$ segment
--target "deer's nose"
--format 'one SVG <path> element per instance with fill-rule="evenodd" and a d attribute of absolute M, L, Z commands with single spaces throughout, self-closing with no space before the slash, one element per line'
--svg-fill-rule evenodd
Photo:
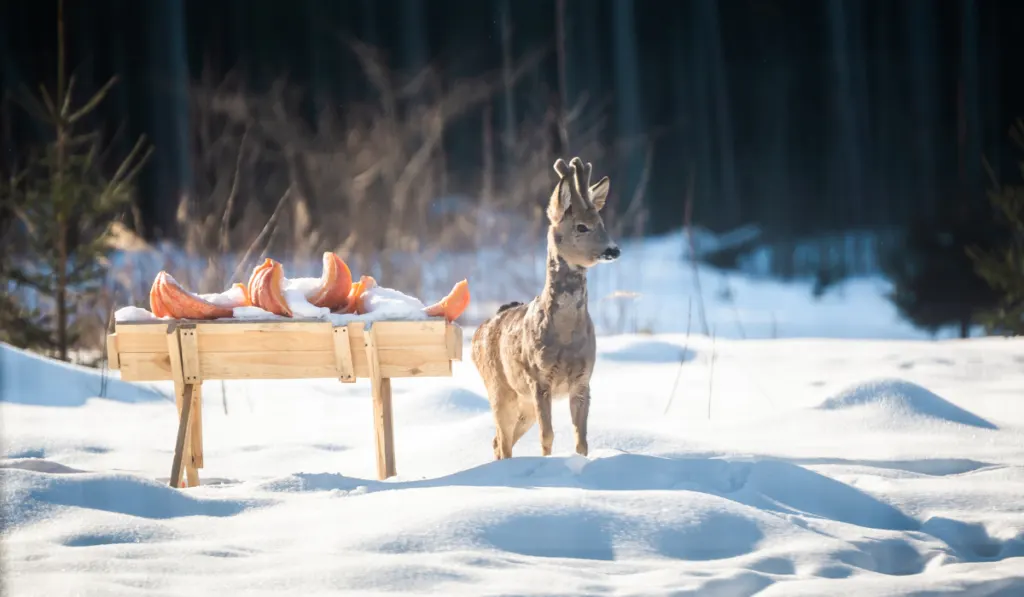
<path fill-rule="evenodd" d="M 618 246 L 611 246 L 601 253 L 600 257 L 602 260 L 611 261 L 616 259 L 620 256 L 621 252 Z"/>

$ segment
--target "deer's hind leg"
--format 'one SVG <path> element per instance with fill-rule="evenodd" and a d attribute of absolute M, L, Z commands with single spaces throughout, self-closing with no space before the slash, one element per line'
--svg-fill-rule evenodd
<path fill-rule="evenodd" d="M 517 394 L 504 378 L 500 375 L 500 371 L 485 367 L 481 369 L 491 408 L 496 430 L 492 445 L 496 459 L 510 458 L 512 454 L 512 447 L 515 442 L 514 435 L 517 421 L 519 417 L 519 410 L 517 402 Z"/>
<path fill-rule="evenodd" d="M 501 388 L 497 393 L 491 392 L 491 401 L 496 429 L 496 433 L 492 443 L 496 460 L 511 458 L 512 454 L 512 448 L 516 440 L 515 434 L 520 416 L 515 393 L 509 388 Z"/>
<path fill-rule="evenodd" d="M 515 425 L 518 418 L 518 410 L 516 393 L 509 384 L 504 372 L 500 356 L 500 334 L 492 322 L 481 326 L 474 335 L 473 344 L 473 360 L 484 383 L 494 419 L 496 431 L 492 443 L 495 459 L 511 458 Z"/>
<path fill-rule="evenodd" d="M 531 408 L 524 409 L 520 407 L 518 417 L 515 426 L 512 441 L 513 447 L 531 427 L 536 421 L 536 414 L 535 409 Z"/>

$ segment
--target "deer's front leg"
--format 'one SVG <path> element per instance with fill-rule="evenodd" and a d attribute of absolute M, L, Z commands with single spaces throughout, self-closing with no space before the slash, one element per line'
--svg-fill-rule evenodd
<path fill-rule="evenodd" d="M 590 399 L 590 389 L 588 383 L 584 383 L 575 387 L 570 395 L 570 407 L 571 417 L 575 432 L 576 444 L 576 453 L 586 457 L 588 453 L 587 430 L 587 423 L 589 411 Z"/>
<path fill-rule="evenodd" d="M 535 384 L 534 390 L 535 402 L 537 417 L 540 433 L 542 452 L 543 456 L 549 456 L 552 451 L 554 436 L 552 425 L 551 408 L 551 394 L 550 389 L 544 384 Z"/>

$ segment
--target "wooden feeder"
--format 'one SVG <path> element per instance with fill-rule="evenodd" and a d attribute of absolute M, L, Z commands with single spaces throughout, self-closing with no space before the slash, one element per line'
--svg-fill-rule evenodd
<path fill-rule="evenodd" d="M 452 376 L 452 361 L 462 360 L 463 335 L 460 326 L 443 320 L 356 322 L 336 327 L 326 320 L 254 321 L 243 320 L 118 322 L 107 340 L 109 367 L 120 371 L 123 381 L 174 381 L 179 423 L 170 478 L 170 486 L 180 488 L 183 463 L 188 486 L 199 485 L 198 469 L 204 468 L 201 389 L 203 380 L 336 378 L 345 383 L 353 383 L 359 378 L 369 378 L 372 390 L 378 478 L 383 480 L 396 474 L 393 434 L 391 378 Z"/>

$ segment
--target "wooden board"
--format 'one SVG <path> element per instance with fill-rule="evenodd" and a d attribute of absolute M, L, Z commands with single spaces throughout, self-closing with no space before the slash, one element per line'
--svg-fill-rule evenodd
<path fill-rule="evenodd" d="M 181 352 L 172 359 L 168 339 L 176 327 L 175 322 L 117 324 L 116 333 L 108 336 L 108 361 L 117 364 L 125 381 L 154 381 L 174 379 L 178 375 L 187 375 L 188 381 L 196 383 L 205 379 L 283 379 L 334 378 L 346 381 L 369 377 L 371 373 L 365 349 L 364 323 L 350 323 L 340 335 L 328 321 L 267 322 L 215 321 L 211 322 L 182 322 Z M 381 376 L 387 378 L 452 376 L 451 361 L 462 359 L 462 330 L 456 325 L 438 321 L 418 322 L 376 322 L 372 324 L 378 355 Z M 349 348 L 347 355 L 336 343 L 347 341 Z"/>
<path fill-rule="evenodd" d="M 120 366 L 118 358 L 119 354 L 117 334 L 113 333 L 108 335 L 106 339 L 107 359 L 107 365 L 110 370 L 118 370 Z"/>
<path fill-rule="evenodd" d="M 349 331 L 347 326 L 339 326 L 332 329 L 334 338 L 335 363 L 340 382 L 349 383 L 355 382 L 356 378 L 352 352 L 349 337 Z"/>
<path fill-rule="evenodd" d="M 375 327 L 364 331 L 364 350 L 368 365 L 368 377 L 370 378 L 373 403 L 374 420 L 378 478 L 382 480 L 397 474 L 395 461 L 393 431 L 393 412 L 392 403 L 391 380 L 383 375 L 378 358 L 379 354 L 377 347 L 377 331 Z"/>

